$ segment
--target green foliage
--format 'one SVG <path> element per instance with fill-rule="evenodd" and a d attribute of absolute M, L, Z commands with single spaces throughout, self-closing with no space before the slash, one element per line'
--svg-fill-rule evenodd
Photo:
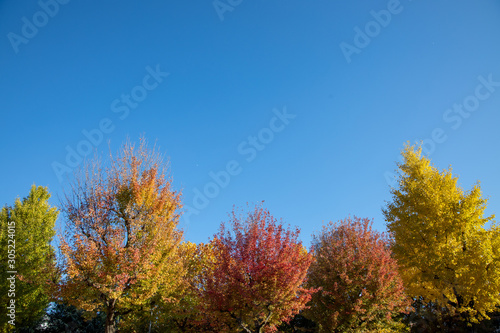
<path fill-rule="evenodd" d="M 485 319 L 478 323 L 469 323 L 462 320 L 458 320 L 455 314 L 446 307 L 440 306 L 433 302 L 426 302 L 420 297 L 415 299 L 412 305 L 415 310 L 405 316 L 404 321 L 411 328 L 411 332 L 416 333 L 433 333 L 437 332 L 470 333 L 484 333 L 495 332 L 500 326 L 500 312 L 498 311 L 489 314 L 490 319 Z"/>
<path fill-rule="evenodd" d="M 457 178 L 452 175 L 451 168 L 441 172 L 431 165 L 430 160 L 422 155 L 421 149 L 407 145 L 403 151 L 403 163 L 399 164 L 399 186 L 391 190 L 392 200 L 383 211 L 388 227 L 394 238 L 392 249 L 398 261 L 406 290 L 412 298 L 422 298 L 425 303 L 431 302 L 442 308 L 446 308 L 450 315 L 473 323 L 488 317 L 487 313 L 495 310 L 500 303 L 500 229 L 494 224 L 487 230 L 484 225 L 495 217 L 483 217 L 487 201 L 482 197 L 479 185 L 475 185 L 470 191 L 466 192 L 457 185 Z"/>
<path fill-rule="evenodd" d="M 54 250 L 50 243 L 55 234 L 54 227 L 58 214 L 57 209 L 49 205 L 48 200 L 50 196 L 47 188 L 33 185 L 28 196 L 21 200 L 17 198 L 13 207 L 5 206 L 0 213 L 0 296 L 0 300 L 3 308 L 11 299 L 15 299 L 16 313 L 16 327 L 28 326 L 41 318 L 50 301 L 48 283 L 57 280 L 58 276 L 55 267 L 55 255 Z M 9 297 L 10 289 L 7 278 L 11 276 L 7 271 L 17 271 L 15 283 L 15 297 Z M 9 317 L 2 315 L 0 319 L 0 326 L 4 332 L 13 327 L 8 323 Z M 15 263 L 8 261 L 8 249 L 12 250 L 15 243 Z M 9 231 L 8 226 L 16 226 Z"/>
<path fill-rule="evenodd" d="M 61 303 L 53 303 L 49 308 L 47 313 L 35 324 L 30 327 L 26 327 L 17 331 L 20 333 L 84 333 L 103 333 L 105 326 L 105 317 L 104 313 L 100 313 L 89 320 L 84 312 L 84 311 L 77 309 L 73 306 Z"/>
<path fill-rule="evenodd" d="M 278 332 L 291 333 L 308 333 L 317 332 L 318 330 L 317 324 L 313 321 L 304 317 L 302 314 L 297 314 L 288 322 L 283 322 L 278 328 Z"/>

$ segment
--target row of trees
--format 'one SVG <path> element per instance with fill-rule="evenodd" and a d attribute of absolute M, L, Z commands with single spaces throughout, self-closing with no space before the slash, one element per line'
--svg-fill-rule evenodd
<path fill-rule="evenodd" d="M 486 204 L 477 185 L 469 192 L 463 192 L 449 170 L 438 172 L 416 147 L 407 146 L 403 152 L 398 188 L 392 188 L 393 200 L 383 209 L 390 234 L 384 235 L 372 229 L 372 221 L 355 217 L 328 224 L 314 238 L 308 251 L 299 240 L 299 230 L 287 228 L 260 205 L 241 211 L 234 208 L 229 220 L 207 244 L 184 242 L 178 222 L 182 207 L 180 193 L 172 188 L 167 168 L 157 151 L 149 149 L 143 139 L 138 147 L 128 143 L 105 162 L 95 159 L 76 174 L 69 191 L 60 204 L 67 226 L 59 241 L 58 263 L 51 244 L 58 210 L 48 205 L 49 194 L 46 188 L 33 186 L 28 197 L 2 209 L 0 239 L 2 249 L 7 249 L 8 238 L 7 225 L 16 222 L 16 307 L 15 326 L 4 316 L 0 318 L 2 330 L 58 332 L 64 325 L 71 332 L 201 332 L 339 332 L 458 331 L 492 324 L 488 316 L 498 311 L 500 303 L 499 230 L 495 223 L 486 229 L 493 216 L 483 217 Z M 2 304 L 8 303 L 7 252 L 3 251 L 0 256 Z"/>

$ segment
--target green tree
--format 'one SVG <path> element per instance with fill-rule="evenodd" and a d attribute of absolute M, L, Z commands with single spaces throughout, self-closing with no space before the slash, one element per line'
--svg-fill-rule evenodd
<path fill-rule="evenodd" d="M 33 185 L 28 196 L 21 200 L 17 199 L 12 207 L 8 206 L 3 207 L 0 213 L 0 250 L 0 296 L 3 309 L 14 300 L 15 308 L 15 318 L 4 315 L 0 316 L 0 327 L 4 332 L 14 328 L 13 323 L 17 329 L 23 326 L 28 326 L 38 321 L 42 316 L 50 301 L 49 283 L 57 279 L 57 272 L 55 262 L 55 254 L 51 242 L 55 234 L 54 226 L 58 215 L 57 209 L 50 206 L 48 202 L 50 195 L 47 188 Z"/>
<path fill-rule="evenodd" d="M 407 145 L 402 152 L 403 162 L 398 164 L 399 170 L 398 188 L 391 188 L 392 200 L 383 211 L 390 231 L 394 237 L 392 248 L 400 266 L 400 270 L 407 292 L 415 299 L 421 297 L 425 303 L 432 302 L 437 308 L 446 307 L 455 318 L 473 323 L 488 317 L 487 313 L 495 310 L 500 301 L 500 229 L 494 223 L 487 229 L 484 225 L 495 217 L 493 216 L 484 217 L 487 200 L 483 198 L 478 183 L 468 193 L 457 185 L 457 177 L 453 176 L 451 169 L 440 171 L 430 164 L 430 160 L 422 155 L 421 148 Z"/>
<path fill-rule="evenodd" d="M 91 319 L 86 319 L 87 315 L 81 310 L 63 303 L 52 303 L 50 307 L 47 309 L 47 313 L 43 316 L 41 320 L 34 325 L 18 330 L 19 333 L 103 333 L 105 326 L 105 314 L 101 312 Z"/>
<path fill-rule="evenodd" d="M 278 332 L 289 333 L 307 333 L 318 332 L 318 328 L 316 323 L 310 319 L 306 318 L 301 314 L 297 314 L 288 322 L 283 322 L 278 328 Z"/>

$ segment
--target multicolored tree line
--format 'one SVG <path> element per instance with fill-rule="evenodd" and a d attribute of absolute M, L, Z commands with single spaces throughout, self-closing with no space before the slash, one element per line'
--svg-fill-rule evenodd
<path fill-rule="evenodd" d="M 160 154 L 142 139 L 138 146 L 126 142 L 118 153 L 105 160 L 94 159 L 77 172 L 58 209 L 47 204 L 50 194 L 46 188 L 33 186 L 27 197 L 0 211 L 0 243 L 5 250 L 8 242 L 7 225 L 15 221 L 17 254 L 16 307 L 15 326 L 5 315 L 0 318 L 1 331 L 58 332 L 64 330 L 75 332 L 330 332 L 456 332 L 491 328 L 495 323 L 490 317 L 498 313 L 500 305 L 500 230 L 493 220 L 494 216 L 483 216 L 487 201 L 482 197 L 479 185 L 467 192 L 460 188 L 450 170 L 437 170 L 417 147 L 406 145 L 399 168 L 398 188 L 391 188 L 392 199 L 383 210 L 389 233 L 384 234 L 372 229 L 373 221 L 366 218 L 350 217 L 326 225 L 314 236 L 309 250 L 301 243 L 299 228 L 292 229 L 259 204 L 244 211 L 234 208 L 228 220 L 206 245 L 186 242 L 178 225 L 182 210 L 181 193 L 173 189 L 168 169 Z M 2 251 L 0 258 L 2 305 L 7 303 L 7 251 Z M 52 245 L 55 234 L 54 224 L 60 211 L 67 226 L 58 240 L 59 257 Z"/>

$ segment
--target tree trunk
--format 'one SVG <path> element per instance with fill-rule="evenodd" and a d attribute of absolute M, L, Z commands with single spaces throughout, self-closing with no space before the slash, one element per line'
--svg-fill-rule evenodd
<path fill-rule="evenodd" d="M 113 300 L 110 305 L 109 303 L 108 306 L 106 314 L 105 333 L 115 333 L 116 331 L 115 318 L 115 311 L 114 306 L 115 302 Z"/>

